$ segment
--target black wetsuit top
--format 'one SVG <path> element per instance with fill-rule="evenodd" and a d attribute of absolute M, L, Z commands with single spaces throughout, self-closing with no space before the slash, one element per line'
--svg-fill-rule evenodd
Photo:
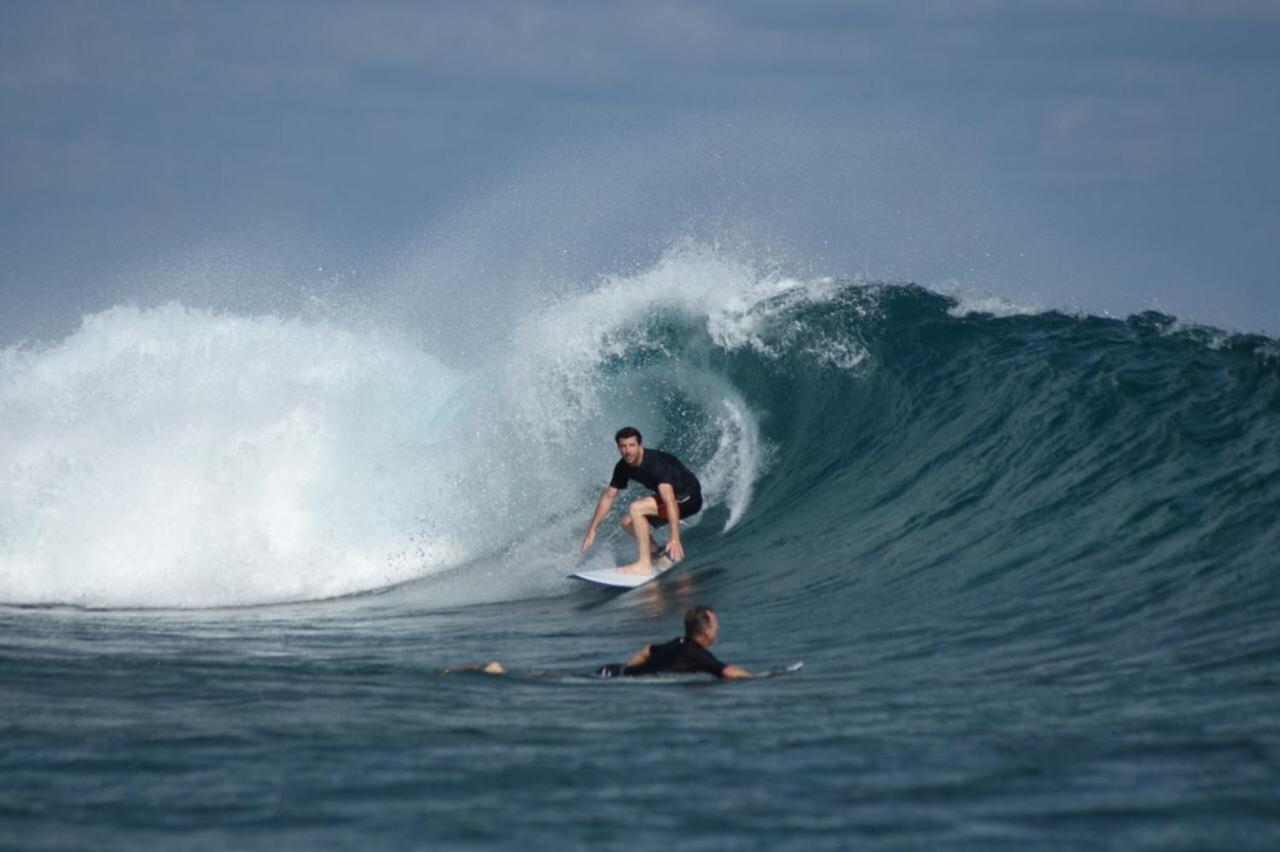
<path fill-rule="evenodd" d="M 649 657 L 645 662 L 635 666 L 626 666 L 622 664 L 613 664 L 602 667 L 596 674 L 601 677 L 638 676 L 665 673 L 693 673 L 702 672 L 721 678 L 726 665 L 720 661 L 707 649 L 695 641 L 680 637 L 666 643 L 649 646 Z"/>
<path fill-rule="evenodd" d="M 678 501 L 683 502 L 688 498 L 695 497 L 701 502 L 701 486 L 696 476 L 675 456 L 661 450 L 645 448 L 640 465 L 632 466 L 621 458 L 615 466 L 610 483 L 611 488 L 625 489 L 630 480 L 635 480 L 656 493 L 660 483 L 669 483 L 674 490 Z"/>

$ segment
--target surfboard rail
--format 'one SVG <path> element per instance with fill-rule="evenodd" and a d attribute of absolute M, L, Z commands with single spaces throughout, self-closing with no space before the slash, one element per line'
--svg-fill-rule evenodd
<path fill-rule="evenodd" d="M 612 567 L 612 569 L 600 569 L 578 572 L 568 575 L 569 578 L 585 581 L 593 584 L 626 589 L 635 588 L 651 582 L 664 574 L 670 568 L 657 570 L 650 574 L 623 573 Z"/>

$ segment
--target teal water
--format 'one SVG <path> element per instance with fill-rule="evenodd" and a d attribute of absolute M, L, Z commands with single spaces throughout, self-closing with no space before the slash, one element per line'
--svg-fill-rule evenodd
<path fill-rule="evenodd" d="M 8 604 L 0 614 L 0 845 L 29 849 L 442 848 L 471 845 L 519 848 L 1275 848 L 1280 845 L 1280 350 L 1274 340 L 1182 325 L 1156 313 L 1119 320 L 1057 314 L 964 314 L 952 300 L 914 287 L 826 283 L 801 298 L 784 288 L 725 318 L 687 300 L 604 313 L 602 342 L 567 363 L 537 362 L 534 403 L 496 381 L 478 382 L 454 414 L 412 451 L 471 460 L 462 438 L 501 401 L 513 427 L 536 425 L 543 440 L 506 466 L 501 446 L 488 459 L 499 481 L 447 480 L 449 500 L 481 499 L 503 510 L 514 532 L 444 559 L 440 511 L 419 514 L 413 536 L 424 577 L 372 573 L 336 599 L 305 583 L 325 564 L 299 561 L 261 530 L 263 562 L 227 564 L 246 596 L 233 600 L 202 563 L 154 557 L 162 537 L 134 557 L 148 583 L 126 595 L 66 566 L 63 539 L 26 528 L 72 529 L 63 477 L 84 477 L 82 463 L 36 466 L 34 427 L 4 432 L 9 483 L 0 523 Z M 708 479 L 709 506 L 686 534 L 690 558 L 657 584 L 619 595 L 563 579 L 609 463 L 608 438 L 617 419 L 641 423 L 649 444 L 678 452 Z M 701 601 L 721 612 L 720 658 L 762 671 L 805 660 L 799 674 L 739 684 L 687 678 L 637 682 L 441 673 L 445 665 L 499 658 L 512 668 L 581 672 L 677 633 L 683 610 Z M 4 399 L 12 416 L 35 417 L 12 401 L 31 356 L 9 353 Z M 573 487 L 544 501 L 529 496 L 559 472 Z M 627 553 L 611 531 L 593 560 Z M 553 309 L 546 323 L 572 317 L 581 304 Z M 536 419 L 554 391 L 557 420 Z M 598 442 L 585 461 L 569 453 L 588 439 Z M 257 444 L 254 459 L 284 469 Z M 234 513 L 210 503 L 217 525 Z M 472 523 L 464 505 L 447 522 Z M 311 520 L 332 507 L 310 500 Z"/>

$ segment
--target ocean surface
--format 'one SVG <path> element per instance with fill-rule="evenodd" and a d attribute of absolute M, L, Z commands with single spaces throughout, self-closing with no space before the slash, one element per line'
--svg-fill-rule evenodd
<path fill-rule="evenodd" d="M 226 313 L 173 304 L 100 311 L 64 340 L 7 344 L 0 357 L 0 844 L 14 849 L 781 848 L 804 849 L 1280 849 L 1280 343 L 1265 336 L 1228 333 L 1153 313 L 1108 319 L 845 278 L 792 279 L 691 249 L 647 269 L 538 306 L 495 339 L 492 358 L 465 368 L 413 336 L 354 322 Z M 611 519 L 585 557 L 576 547 L 615 458 L 613 430 L 631 423 L 703 478 L 708 507 L 685 528 L 687 559 L 657 583 L 623 594 L 569 581 L 568 572 L 632 559 L 633 548 Z M 600 681 L 577 675 L 680 632 L 681 614 L 696 602 L 720 612 L 720 658 L 762 672 L 805 661 L 794 675 L 728 684 L 695 677 Z M 443 673 L 445 666 L 499 658 L 518 674 Z"/>

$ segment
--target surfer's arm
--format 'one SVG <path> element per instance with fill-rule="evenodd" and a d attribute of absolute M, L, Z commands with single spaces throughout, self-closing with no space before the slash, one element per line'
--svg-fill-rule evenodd
<path fill-rule="evenodd" d="M 580 545 L 580 550 L 584 551 L 591 546 L 594 540 L 596 530 L 600 522 L 609 511 L 619 490 L 611 485 L 606 487 L 598 501 L 595 511 Z"/>
<path fill-rule="evenodd" d="M 753 673 L 746 669 L 735 665 L 726 665 L 719 676 L 724 679 L 744 679 L 754 677 Z"/>
<path fill-rule="evenodd" d="M 658 483 L 658 495 L 665 507 L 670 529 L 670 536 L 668 542 L 668 552 L 675 563 L 683 559 L 684 553 L 680 538 L 679 509 L 674 488 L 670 483 Z"/>
<path fill-rule="evenodd" d="M 628 659 L 625 664 L 626 667 L 632 667 L 641 665 L 649 659 L 651 652 L 651 645 L 645 645 Z"/>

